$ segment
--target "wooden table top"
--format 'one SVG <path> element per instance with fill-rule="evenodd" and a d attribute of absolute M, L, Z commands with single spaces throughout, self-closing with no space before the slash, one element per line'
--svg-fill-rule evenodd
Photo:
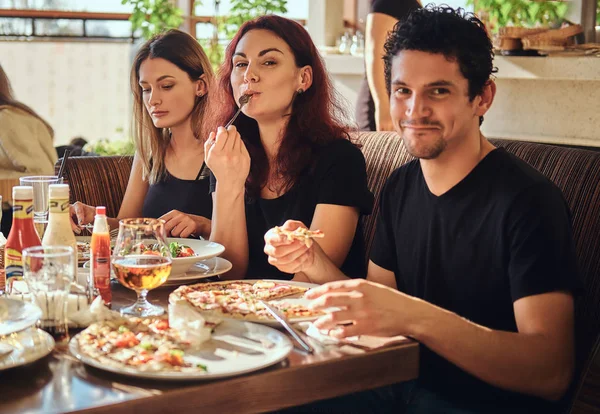
<path fill-rule="evenodd" d="M 88 413 L 142 413 L 185 412 L 200 409 L 204 412 L 247 412 L 270 411 L 413 379 L 418 376 L 419 345 L 412 341 L 404 344 L 368 351 L 349 346 L 329 347 L 311 355 L 295 349 L 286 360 L 274 366 L 253 373 L 221 380 L 188 382 L 170 382 L 135 379 L 106 372 L 82 364 L 63 349 L 55 349 L 52 355 L 32 364 L 0 372 L 0 387 L 3 395 L 0 413 L 45 413 L 78 411 Z M 113 309 L 132 303 L 136 294 L 113 282 Z M 165 287 L 150 292 L 148 296 L 151 302 L 165 306 L 169 293 L 174 289 Z"/>

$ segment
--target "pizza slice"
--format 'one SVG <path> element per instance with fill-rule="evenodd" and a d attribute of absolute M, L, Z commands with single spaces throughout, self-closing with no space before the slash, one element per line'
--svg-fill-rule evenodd
<path fill-rule="evenodd" d="M 252 291 L 253 296 L 260 300 L 268 300 L 266 301 L 292 296 L 303 295 L 309 288 L 271 281 L 259 281 L 254 283 Z"/>
<path fill-rule="evenodd" d="M 305 243 L 307 247 L 310 247 L 311 239 L 321 238 L 325 237 L 324 233 L 320 230 L 310 230 L 306 228 L 300 227 L 292 231 L 284 229 L 278 226 L 275 229 L 275 233 L 277 234 L 286 236 L 288 241 L 292 241 L 297 240 Z"/>

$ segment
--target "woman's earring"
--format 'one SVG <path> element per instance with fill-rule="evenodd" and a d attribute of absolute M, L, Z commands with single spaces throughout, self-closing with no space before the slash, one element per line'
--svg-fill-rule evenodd
<path fill-rule="evenodd" d="M 304 91 L 304 90 L 301 88 L 297 90 L 297 94 L 299 95 L 305 92 Z"/>

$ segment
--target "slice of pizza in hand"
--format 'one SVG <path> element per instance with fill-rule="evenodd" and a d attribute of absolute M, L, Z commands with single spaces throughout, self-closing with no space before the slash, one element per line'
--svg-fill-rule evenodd
<path fill-rule="evenodd" d="M 276 226 L 275 229 L 275 233 L 277 234 L 286 236 L 288 241 L 298 240 L 304 242 L 307 247 L 310 247 L 311 239 L 319 238 L 323 238 L 325 237 L 324 233 L 320 230 L 316 230 L 312 231 L 308 229 L 303 227 L 299 227 L 292 231 L 283 229 L 282 227 Z"/>

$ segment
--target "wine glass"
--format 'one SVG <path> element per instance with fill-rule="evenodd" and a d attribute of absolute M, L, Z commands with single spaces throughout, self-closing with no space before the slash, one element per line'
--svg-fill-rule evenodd
<path fill-rule="evenodd" d="M 144 218 L 122 219 L 119 223 L 119 231 L 113 253 L 113 259 L 112 263 L 115 275 L 121 284 L 137 292 L 137 301 L 131 306 L 121 309 L 121 314 L 140 317 L 157 316 L 162 315 L 165 311 L 162 307 L 150 304 L 146 298 L 148 291 L 162 285 L 168 278 L 171 272 L 172 258 L 166 240 L 166 233 L 163 220 Z"/>

